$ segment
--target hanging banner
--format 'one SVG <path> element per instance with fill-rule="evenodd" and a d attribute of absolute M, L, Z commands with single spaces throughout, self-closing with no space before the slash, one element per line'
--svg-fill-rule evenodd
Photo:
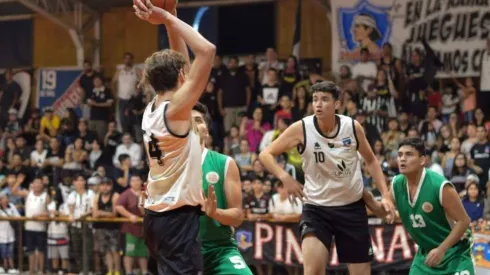
<path fill-rule="evenodd" d="M 303 267 L 303 257 L 301 251 L 301 241 L 299 233 L 299 228 L 297 223 L 244 222 L 240 227 L 236 229 L 235 235 L 239 249 L 248 264 L 263 264 L 280 265 L 292 267 Z M 375 271 L 383 271 L 387 270 L 396 271 L 404 271 L 409 269 L 413 257 L 416 251 L 414 243 L 407 237 L 408 235 L 401 224 L 387 225 L 378 223 L 370 226 L 374 259 L 372 269 Z M 328 270 L 347 270 L 346 265 L 339 263 L 335 247 L 331 250 Z"/>
<path fill-rule="evenodd" d="M 332 12 L 332 39 L 333 43 L 332 68 L 335 73 L 339 73 L 341 65 L 359 62 L 361 48 L 367 48 L 370 52 L 372 59 L 378 60 L 381 55 L 382 45 L 387 42 L 392 43 L 394 56 L 408 62 L 412 51 L 416 48 L 423 49 L 420 41 L 425 40 L 431 46 L 449 71 L 459 77 L 472 76 L 479 76 L 482 57 L 486 48 L 486 39 L 490 38 L 490 15 L 489 0 L 473 0 L 469 1 L 445 0 L 396 0 L 392 1 L 382 0 L 331 0 Z M 439 71 L 437 77 L 448 77 L 447 72 Z"/>
<path fill-rule="evenodd" d="M 81 111 L 79 107 L 82 95 L 82 91 L 79 85 L 79 79 L 83 72 L 83 70 L 79 68 L 38 68 L 37 105 L 41 108 L 48 106 L 52 106 L 56 114 L 62 117 L 67 108 L 73 108 L 78 115 L 81 116 Z"/>

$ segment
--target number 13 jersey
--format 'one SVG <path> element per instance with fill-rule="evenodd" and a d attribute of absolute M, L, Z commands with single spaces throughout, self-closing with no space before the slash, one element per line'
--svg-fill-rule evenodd
<path fill-rule="evenodd" d="M 149 197 L 145 200 L 145 208 L 154 211 L 160 212 L 172 210 L 185 205 L 196 206 L 203 202 L 202 183 L 201 157 L 202 151 L 199 137 L 192 122 L 191 128 L 187 135 L 178 135 L 171 132 L 167 127 L 167 122 L 165 114 L 169 101 L 162 102 L 157 108 L 154 109 L 155 99 L 147 105 L 144 113 L 142 123 L 143 136 L 149 164 L 150 171 L 148 177 L 148 182 L 147 189 Z M 165 150 L 160 150 L 157 145 L 156 137 L 163 137 Z"/>
<path fill-rule="evenodd" d="M 363 184 L 360 162 L 358 151 L 358 142 L 354 125 L 354 120 L 349 117 L 341 115 L 336 115 L 336 128 L 331 136 L 324 135 L 319 129 L 317 118 L 313 115 L 302 119 L 304 135 L 304 146 L 298 149 L 303 158 L 303 169 L 305 176 L 304 192 L 306 197 L 306 203 L 322 206 L 341 206 L 350 204 L 356 202 L 362 198 Z"/>

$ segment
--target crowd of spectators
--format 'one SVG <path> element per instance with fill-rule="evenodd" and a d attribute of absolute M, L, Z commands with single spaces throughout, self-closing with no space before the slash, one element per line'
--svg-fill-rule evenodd
<path fill-rule="evenodd" d="M 70 223 L 29 221 L 22 225 L 24 233 L 23 251 L 28 255 L 30 272 L 50 270 L 56 272 L 80 272 L 82 267 L 82 227 L 79 219 L 89 216 L 98 218 L 127 217 L 131 223 L 92 223 L 88 237 L 90 268 L 94 273 L 108 272 L 117 275 L 121 273 L 121 261 L 126 274 L 147 273 L 147 252 L 142 239 L 142 228 L 137 219 L 143 216 L 138 204 L 138 196 L 148 171 L 140 126 L 143 112 L 151 96 L 138 88 L 140 71 L 133 65 L 133 56 L 128 52 L 124 57 L 124 64 L 108 82 L 86 62 L 79 82 L 83 95 L 80 114 L 72 108 L 61 114 L 49 106 L 42 109 L 32 109 L 25 121 L 19 118 L 17 112 L 19 95 L 5 96 L 13 84 L 11 79 L 2 89 L 0 103 L 3 120 L 0 148 L 0 216 L 53 217 L 66 217 Z M 337 81 L 342 91 L 338 113 L 356 118 L 362 126 L 388 181 L 398 172 L 396 161 L 398 145 L 404 137 L 423 137 L 430 157 L 427 168 L 442 174 L 454 184 L 460 193 L 465 207 L 472 221 L 490 220 L 490 200 L 486 198 L 490 167 L 490 123 L 475 99 L 479 91 L 473 79 L 436 81 L 428 86 L 424 79 L 423 52 L 415 50 L 409 63 L 405 63 L 393 56 L 390 44 L 384 44 L 381 60 L 372 60 L 368 49 L 361 49 L 361 61 L 351 66 L 342 66 Z M 281 183 L 266 171 L 256 156 L 291 124 L 312 113 L 309 86 L 324 79 L 318 72 L 303 73 L 299 68 L 298 60 L 292 56 L 283 61 L 278 60 L 275 49 L 267 49 L 264 60 L 258 63 L 255 55 L 246 56 L 241 63 L 237 57 L 216 57 L 210 79 L 200 101 L 208 107 L 213 120 L 212 130 L 206 146 L 233 157 L 240 168 L 243 194 L 243 208 L 248 220 L 299 221 L 301 203 L 291 204 Z M 14 260 L 17 224 L 6 221 L 0 221 L 0 243 L 0 254 L 4 262 L 0 272 L 18 273 Z M 278 161 L 301 183 L 303 179 L 301 156 L 295 148 L 278 157 Z M 375 194 L 380 195 L 368 171 L 363 168 L 364 185 Z M 255 269 L 260 274 L 271 273 L 271 267 Z"/>

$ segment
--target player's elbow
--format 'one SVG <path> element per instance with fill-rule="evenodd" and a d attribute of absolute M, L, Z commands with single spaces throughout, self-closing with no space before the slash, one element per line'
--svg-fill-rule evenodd
<path fill-rule="evenodd" d="M 231 225 L 232 227 L 236 227 L 235 228 L 240 226 L 243 222 L 244 218 L 243 211 L 238 210 L 237 212 L 237 216 L 236 217 L 233 221 Z"/>
<path fill-rule="evenodd" d="M 205 56 L 211 57 L 212 55 L 213 59 L 216 53 L 216 46 L 213 44 L 209 42 L 206 43 L 206 44 L 202 46 L 200 53 Z"/>

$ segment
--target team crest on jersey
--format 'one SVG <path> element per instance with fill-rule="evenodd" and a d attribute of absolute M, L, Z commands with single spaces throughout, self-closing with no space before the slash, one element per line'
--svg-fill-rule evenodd
<path fill-rule="evenodd" d="M 352 139 L 349 137 L 345 138 L 343 138 L 342 141 L 343 147 L 345 147 L 349 148 L 352 144 Z"/>
<path fill-rule="evenodd" d="M 433 206 L 432 204 L 428 202 L 424 202 L 422 206 L 422 210 L 427 213 L 429 213 L 433 210 Z"/>
<path fill-rule="evenodd" d="M 215 184 L 219 181 L 220 177 L 219 177 L 218 173 L 214 172 L 213 170 L 212 172 L 208 172 L 206 175 L 206 180 L 211 184 Z"/>

